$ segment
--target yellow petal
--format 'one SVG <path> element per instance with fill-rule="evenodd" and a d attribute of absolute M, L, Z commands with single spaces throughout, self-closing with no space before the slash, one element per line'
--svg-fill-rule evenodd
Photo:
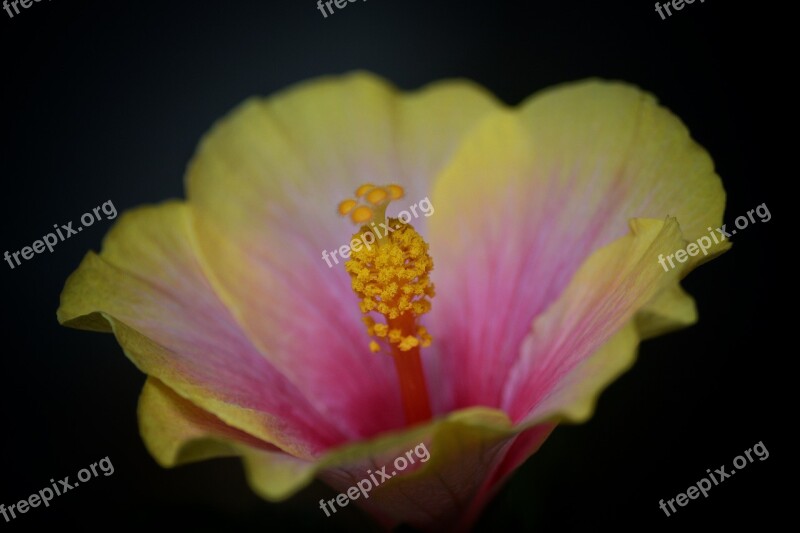
<path fill-rule="evenodd" d="M 590 81 L 561 86 L 530 98 L 519 112 L 499 111 L 487 117 L 471 131 L 456 154 L 439 175 L 430 198 L 437 211 L 430 221 L 430 245 L 437 264 L 432 276 L 438 295 L 427 326 L 437 333 L 437 342 L 455 352 L 439 354 L 442 376 L 456 376 L 449 405 L 504 405 L 508 370 L 519 357 L 518 347 L 529 331 L 532 322 L 554 304 L 592 254 L 630 233 L 630 219 L 677 220 L 680 230 L 672 246 L 662 247 L 661 254 L 672 254 L 721 224 L 725 195 L 708 154 L 694 142 L 681 122 L 646 93 L 625 84 Z M 632 311 L 646 310 L 639 322 L 647 335 L 692 323 L 691 309 L 687 305 L 671 310 L 648 309 L 648 300 Z M 675 269 L 681 276 L 668 276 L 674 286 L 697 263 L 688 262 Z M 490 317 L 503 327 L 480 328 Z M 726 249 L 727 243 L 712 246 L 712 255 Z M 657 256 L 644 269 L 660 269 Z M 646 318 L 658 316 L 661 322 L 648 327 Z M 476 383 L 469 377 L 481 374 L 483 379 Z"/>
<path fill-rule="evenodd" d="M 684 327 L 692 325 L 697 321 L 698 317 L 694 299 L 677 284 L 666 289 L 638 312 L 635 321 L 638 332 L 642 339 L 653 337 Z"/>
<path fill-rule="evenodd" d="M 368 491 L 369 499 L 362 498 L 354 503 L 377 509 L 385 524 L 390 525 L 402 522 L 423 527 L 437 522 L 442 525 L 468 519 L 469 512 L 477 513 L 488 494 L 481 490 L 486 480 L 502 464 L 509 445 L 522 429 L 512 427 L 505 413 L 483 408 L 475 408 L 452 413 L 447 417 L 407 431 L 392 433 L 332 450 L 315 463 L 299 460 L 273 450 L 266 444 L 225 424 L 217 418 L 184 399 L 158 380 L 152 378 L 145 384 L 139 403 L 140 431 L 148 449 L 162 466 L 168 467 L 214 457 L 238 456 L 242 458 L 248 482 L 256 493 L 271 501 L 284 500 L 319 476 L 341 493 L 387 464 L 386 474 L 397 472 L 391 479 Z M 415 463 L 399 473 L 393 463 L 399 457 L 409 460 L 408 452 Z M 550 431 L 544 427 L 528 446 L 537 446 Z M 450 506 L 436 503 L 439 499 L 455 500 Z M 459 507 L 468 504 L 468 513 Z"/>
<path fill-rule="evenodd" d="M 65 285 L 57 315 L 62 324 L 77 328 L 113 332 L 125 353 L 143 372 L 158 379 L 185 398 L 222 419 L 228 424 L 301 457 L 309 457 L 317 450 L 342 438 L 325 418 L 319 415 L 308 403 L 266 360 L 246 336 L 214 291 L 195 252 L 190 208 L 182 203 L 173 202 L 155 207 L 146 207 L 124 213 L 105 238 L 101 255 L 89 253 Z"/>
<path fill-rule="evenodd" d="M 575 194 L 570 202 L 589 212 L 602 209 L 612 209 L 624 220 L 637 217 L 661 219 L 670 216 L 677 218 L 686 241 L 693 241 L 721 224 L 725 203 L 725 195 L 720 178 L 715 174 L 712 161 L 707 152 L 692 139 L 686 126 L 667 109 L 659 105 L 654 96 L 628 84 L 594 79 L 554 87 L 533 95 L 521 107 L 522 122 L 530 133 L 538 172 L 563 183 L 571 182 Z"/>
<path fill-rule="evenodd" d="M 168 467 L 218 457 L 239 456 L 243 459 L 249 482 L 256 492 L 269 499 L 279 500 L 303 487 L 313 479 L 313 463 L 298 459 L 279 451 L 274 447 L 226 424 L 218 418 L 183 398 L 157 379 L 151 378 L 146 382 L 140 397 L 138 409 L 140 432 L 148 450 L 161 466 Z"/>
<path fill-rule="evenodd" d="M 557 301 L 535 320 L 528 337 L 523 344 L 521 356 L 514 366 L 504 396 L 513 419 L 540 420 L 551 411 L 576 416 L 590 413 L 595 396 L 607 383 L 604 379 L 613 379 L 631 362 L 638 336 L 633 329 L 617 340 L 613 347 L 616 355 L 601 357 L 608 368 L 593 362 L 592 357 L 611 339 L 626 328 L 640 309 L 677 283 L 681 273 L 678 269 L 665 272 L 657 263 L 658 255 L 682 243 L 678 226 L 673 218 L 665 222 L 636 218 L 631 223 L 631 233 L 594 253 L 579 270 Z"/>
<path fill-rule="evenodd" d="M 554 392 L 536 408 L 526 421 L 525 425 L 540 423 L 547 420 L 581 423 L 589 419 L 593 414 L 599 396 L 604 389 L 634 364 L 640 339 L 634 324 L 629 322 L 590 356 L 570 371 L 560 382 Z"/>

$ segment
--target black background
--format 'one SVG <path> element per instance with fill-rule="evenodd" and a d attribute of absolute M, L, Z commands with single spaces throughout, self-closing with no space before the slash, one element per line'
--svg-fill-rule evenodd
<path fill-rule="evenodd" d="M 774 22 L 786 16 L 770 8 L 710 0 L 689 5 L 665 21 L 656 14 L 652 2 L 456 1 L 373 0 L 353 3 L 325 20 L 312 0 L 232 2 L 42 0 L 11 19 L 0 10 L 0 92 L 1 251 L 19 249 L 110 198 L 119 210 L 183 195 L 182 174 L 200 136 L 221 116 L 249 95 L 265 94 L 314 76 L 367 68 L 409 90 L 444 77 L 471 77 L 511 104 L 551 84 L 592 76 L 628 80 L 654 93 L 687 124 L 696 140 L 710 151 L 728 192 L 727 223 L 765 201 L 774 218 L 739 233 L 732 251 L 688 276 L 684 286 L 697 298 L 701 319 L 696 327 L 643 343 L 638 364 L 603 394 L 595 417 L 585 425 L 560 428 L 499 493 L 478 524 L 478 529 L 576 530 L 607 526 L 652 530 L 760 523 L 769 531 L 784 515 L 782 481 L 789 480 L 790 442 L 779 433 L 781 424 L 792 424 L 779 384 L 796 349 L 777 347 L 787 335 L 778 325 L 778 302 L 790 296 L 775 268 L 791 240 L 777 237 L 789 214 L 777 206 L 780 183 L 789 171 L 767 169 L 778 153 L 769 121 L 782 118 L 772 91 L 780 49 Z M 116 470 L 8 523 L 0 519 L 0 530 L 25 531 L 44 525 L 73 524 L 90 529 L 174 525 L 197 530 L 267 531 L 368 529 L 371 523 L 352 506 L 326 519 L 315 502 L 333 493 L 319 483 L 279 506 L 259 500 L 246 486 L 238 460 L 219 460 L 162 471 L 145 451 L 138 434 L 134 409 L 144 377 L 126 360 L 113 337 L 59 327 L 54 316 L 63 283 L 88 249 L 96 249 L 111 223 L 104 221 L 12 270 L 0 262 L 2 293 L 2 385 L 0 389 L 0 502 L 9 505 L 108 455 Z M 667 519 L 657 502 L 672 497 L 761 440 L 771 453 Z"/>

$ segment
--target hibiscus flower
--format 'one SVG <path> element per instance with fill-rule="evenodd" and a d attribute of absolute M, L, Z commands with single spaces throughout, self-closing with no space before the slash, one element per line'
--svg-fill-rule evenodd
<path fill-rule="evenodd" d="M 242 458 L 251 488 L 271 502 L 288 498 L 318 477 L 343 494 L 371 473 L 387 473 L 368 492 L 342 499 L 361 507 L 387 528 L 403 523 L 423 529 L 467 529 L 502 483 L 538 448 L 557 424 L 587 420 L 600 391 L 633 363 L 639 341 L 696 322 L 695 304 L 678 283 L 691 269 L 727 248 L 726 241 L 667 270 L 659 261 L 720 224 L 726 197 L 709 155 L 691 139 L 685 126 L 649 94 L 625 83 L 588 80 L 546 90 L 509 109 L 473 82 L 447 80 L 407 94 L 368 73 L 308 81 L 266 99 L 251 98 L 214 126 L 200 144 L 186 175 L 187 199 L 133 209 L 123 214 L 104 240 L 101 253 L 90 252 L 65 284 L 57 319 L 69 327 L 114 333 L 127 357 L 148 377 L 138 405 L 141 435 L 150 453 L 164 467 L 231 454 Z M 382 469 L 421 444 L 430 455 L 400 472 Z M 431 208 L 425 217 L 396 219 L 396 213 L 425 199 Z M 354 243 L 351 256 L 330 268 L 321 254 Z M 387 225 L 372 247 L 354 248 L 366 231 Z"/>

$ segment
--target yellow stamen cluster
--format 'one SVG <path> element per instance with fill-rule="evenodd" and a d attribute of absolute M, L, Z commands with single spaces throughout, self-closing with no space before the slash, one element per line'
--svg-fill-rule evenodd
<path fill-rule="evenodd" d="M 434 297 L 434 288 L 429 277 L 434 264 L 428 252 L 428 245 L 412 226 L 395 218 L 389 218 L 378 226 L 374 223 L 362 226 L 352 239 L 360 239 L 365 233 L 378 233 L 377 245 L 352 249 L 350 258 L 345 264 L 346 271 L 350 274 L 353 290 L 361 299 L 360 306 L 369 335 L 375 339 L 370 342 L 370 351 L 379 352 L 381 347 L 377 340 L 382 340 L 403 353 L 417 347 L 425 347 L 431 344 L 432 338 L 424 327 L 416 325 L 416 318 L 430 311 L 431 305 L 429 298 Z M 390 188 L 372 188 L 363 193 L 368 201 L 379 198 L 381 193 L 391 196 Z M 374 311 L 386 317 L 386 323 L 378 323 L 369 315 Z"/>
<path fill-rule="evenodd" d="M 431 310 L 430 298 L 434 296 L 434 290 L 429 275 L 434 266 L 428 251 L 428 245 L 412 226 L 396 218 L 386 218 L 385 211 L 389 203 L 404 196 L 404 189 L 398 185 L 378 187 L 368 183 L 359 187 L 355 192 L 356 199 L 347 199 L 340 203 L 338 209 L 340 215 L 345 216 L 349 214 L 352 221 L 362 226 L 352 239 L 359 240 L 366 246 L 351 249 L 350 259 L 345 263 L 345 268 L 351 277 L 352 288 L 361 300 L 360 305 L 369 336 L 373 338 L 369 345 L 371 352 L 380 352 L 381 342 L 389 344 L 395 352 L 408 352 L 415 348 L 425 347 L 431 344 L 432 338 L 425 328 L 417 325 L 417 318 Z M 386 323 L 378 323 L 369 315 L 374 312 L 385 316 Z"/>

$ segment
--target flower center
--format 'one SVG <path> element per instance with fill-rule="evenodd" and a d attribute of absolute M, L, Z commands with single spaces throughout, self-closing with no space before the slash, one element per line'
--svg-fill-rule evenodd
<path fill-rule="evenodd" d="M 351 278 L 352 288 L 360 299 L 360 307 L 371 340 L 369 347 L 373 353 L 385 351 L 393 357 L 399 381 L 406 419 L 409 425 L 428 420 L 431 415 L 425 378 L 420 356 L 420 348 L 429 346 L 433 340 L 426 329 L 418 324 L 418 318 L 430 310 L 434 289 L 429 276 L 434 264 L 428 252 L 428 245 L 409 223 L 396 218 L 386 218 L 385 213 L 389 203 L 404 196 L 404 189 L 396 184 L 380 187 L 365 183 L 355 191 L 356 199 L 349 199 L 339 203 L 339 215 L 349 215 L 352 221 L 362 227 L 353 236 L 353 242 L 364 246 L 352 246 L 350 258 L 344 265 Z"/>

